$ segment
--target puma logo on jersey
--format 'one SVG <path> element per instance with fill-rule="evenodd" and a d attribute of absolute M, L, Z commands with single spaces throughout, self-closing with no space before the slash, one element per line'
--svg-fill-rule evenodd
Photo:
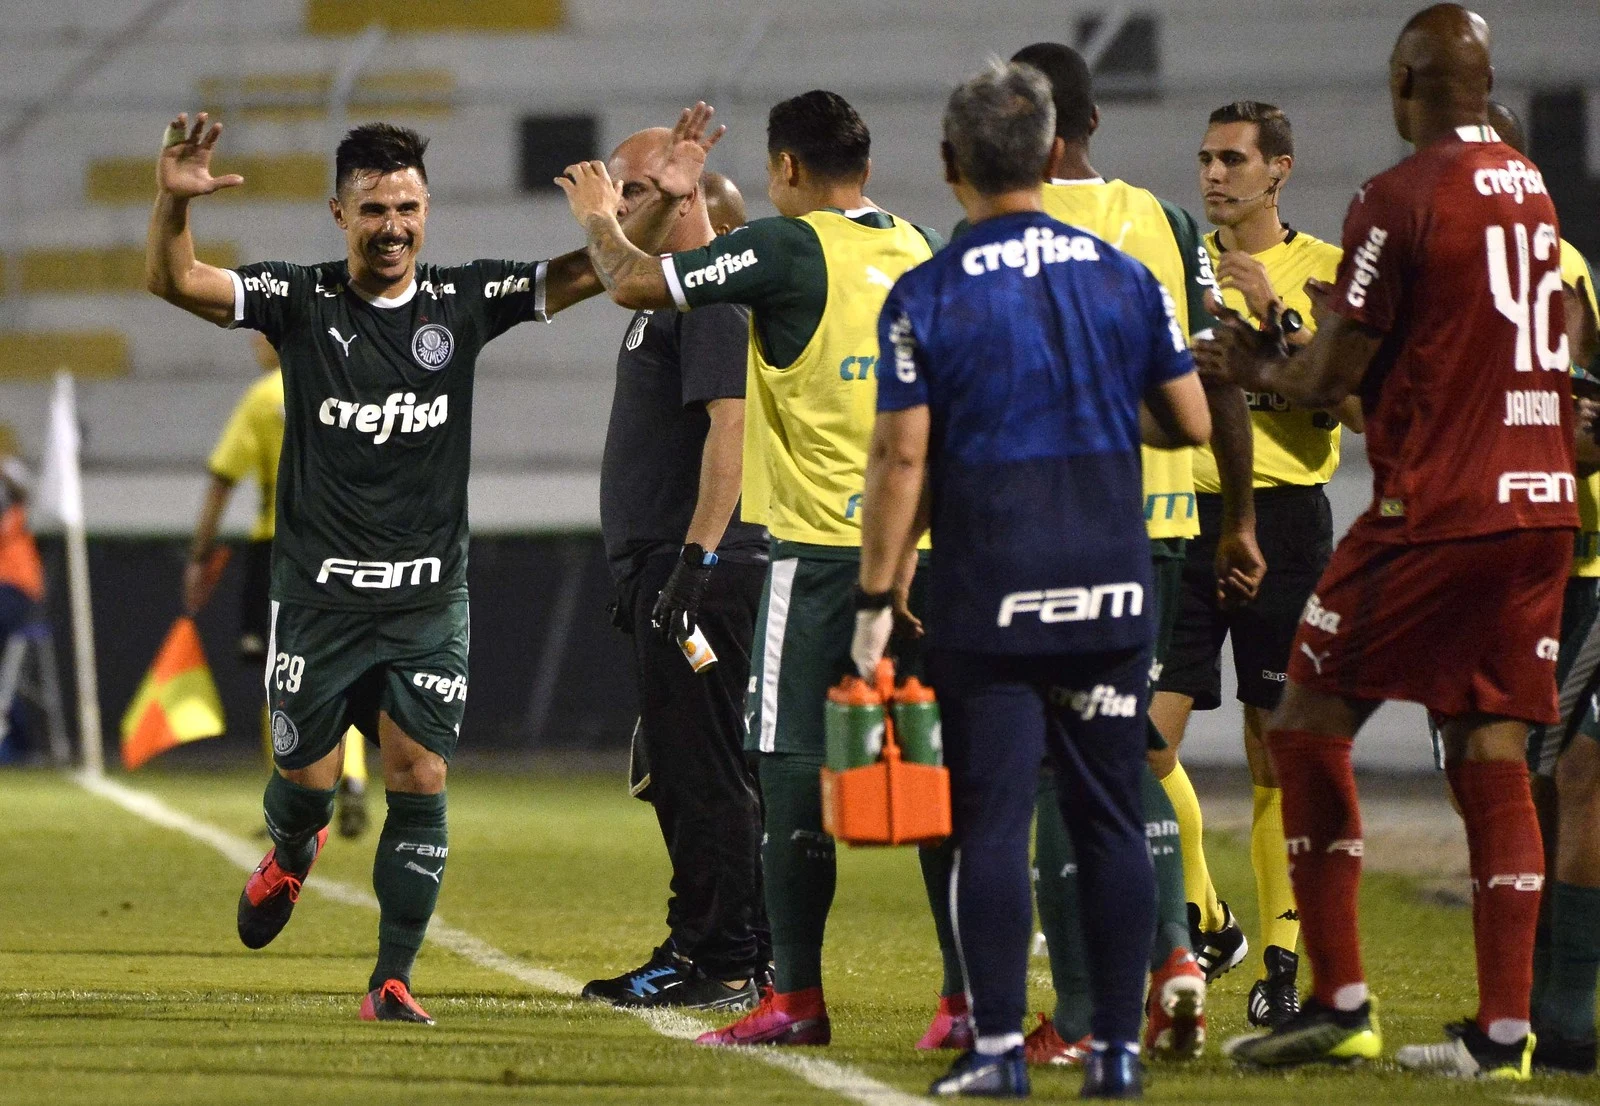
<path fill-rule="evenodd" d="M 448 394 L 441 394 L 429 402 L 418 402 L 414 392 L 393 392 L 381 404 L 363 404 L 331 398 L 325 399 L 318 409 L 319 420 L 322 424 L 373 435 L 373 444 L 381 445 L 390 440 L 397 426 L 400 433 L 414 433 L 442 425 L 448 419 Z"/>
<path fill-rule="evenodd" d="M 871 265 L 866 265 L 865 272 L 867 283 L 878 285 L 891 290 L 894 286 L 894 281 L 878 268 Z"/>
<path fill-rule="evenodd" d="M 360 335 L 353 334 L 349 339 L 343 338 L 335 327 L 329 326 L 328 333 L 339 343 L 347 357 L 349 353 L 349 347 Z"/>
<path fill-rule="evenodd" d="M 1111 244 L 1118 249 L 1122 249 L 1127 235 L 1133 226 L 1132 221 L 1124 221 L 1116 240 Z"/>
<path fill-rule="evenodd" d="M 1332 650 L 1326 650 L 1321 653 L 1314 652 L 1307 643 L 1302 642 L 1300 646 L 1301 651 L 1309 658 L 1318 676 L 1323 674 L 1323 664 L 1331 654 Z"/>

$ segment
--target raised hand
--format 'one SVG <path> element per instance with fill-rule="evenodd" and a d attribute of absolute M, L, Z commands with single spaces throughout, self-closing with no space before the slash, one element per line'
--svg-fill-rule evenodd
<path fill-rule="evenodd" d="M 580 226 L 586 226 L 590 217 L 596 215 L 616 215 L 622 203 L 622 184 L 612 181 L 603 162 L 596 160 L 569 165 L 562 176 L 555 178 L 555 182 L 566 194 L 573 214 Z"/>
<path fill-rule="evenodd" d="M 1219 321 L 1211 337 L 1196 341 L 1193 350 L 1197 368 L 1206 383 L 1234 383 L 1246 388 L 1254 388 L 1253 381 L 1260 368 L 1261 333 L 1244 317 L 1224 304 L 1219 296 L 1209 290 L 1205 293 L 1207 310 Z"/>
<path fill-rule="evenodd" d="M 1264 265 L 1253 257 L 1239 250 L 1231 250 L 1222 254 L 1217 267 L 1217 278 L 1221 287 L 1235 289 L 1242 294 L 1251 313 L 1258 318 L 1265 320 L 1271 307 L 1280 302 L 1272 287 Z"/>
<path fill-rule="evenodd" d="M 1302 287 L 1310 301 L 1313 321 L 1320 327 L 1327 319 L 1331 312 L 1331 304 L 1334 285 L 1314 278 L 1308 278 Z"/>
<path fill-rule="evenodd" d="M 223 129 L 220 122 L 207 129 L 208 115 L 201 111 L 190 127 L 186 113 L 180 113 L 167 128 L 166 139 L 158 161 L 158 186 L 163 193 L 179 199 L 188 199 L 244 184 L 244 178 L 236 173 L 215 177 L 210 170 L 212 151 Z"/>
<path fill-rule="evenodd" d="M 708 152 L 726 132 L 726 126 L 719 126 L 707 136 L 706 129 L 714 114 L 714 109 L 701 100 L 692 107 L 684 109 L 672 131 L 667 156 L 655 172 L 646 174 L 647 179 L 667 198 L 673 200 L 681 199 L 691 194 L 699 182 Z"/>

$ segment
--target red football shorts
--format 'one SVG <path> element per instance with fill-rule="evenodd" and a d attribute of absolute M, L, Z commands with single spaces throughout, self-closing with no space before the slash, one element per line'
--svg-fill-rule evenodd
<path fill-rule="evenodd" d="M 1547 724 L 1559 721 L 1555 672 L 1562 605 L 1572 553 L 1572 532 L 1558 529 L 1519 531 L 1468 539 L 1405 546 L 1373 540 L 1359 521 L 1338 545 L 1302 615 L 1288 667 L 1289 681 L 1329 694 L 1361 700 L 1400 700 L 1420 703 L 1440 717 L 1455 717 L 1476 712 Z"/>

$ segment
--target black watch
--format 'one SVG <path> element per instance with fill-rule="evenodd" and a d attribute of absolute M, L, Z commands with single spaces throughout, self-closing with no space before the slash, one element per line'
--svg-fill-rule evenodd
<path fill-rule="evenodd" d="M 892 590 L 876 593 L 867 593 L 857 584 L 854 593 L 854 606 L 857 611 L 866 610 L 880 610 L 890 607 L 893 601 L 893 594 Z"/>
<path fill-rule="evenodd" d="M 1305 329 L 1304 321 L 1300 313 L 1293 308 L 1286 308 L 1279 313 L 1278 320 L 1279 326 L 1285 337 L 1289 338 Z"/>

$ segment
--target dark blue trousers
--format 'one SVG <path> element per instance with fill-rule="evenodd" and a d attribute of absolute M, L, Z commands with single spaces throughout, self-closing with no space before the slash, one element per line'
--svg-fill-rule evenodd
<path fill-rule="evenodd" d="M 955 860 L 951 890 L 957 937 L 977 1032 L 983 1036 L 1019 1032 L 1026 1012 L 1026 973 L 1032 929 L 1029 838 L 1039 765 L 1048 756 L 1056 773 L 1063 816 L 1077 853 L 1093 1007 L 1092 1031 L 1099 1040 L 1133 1042 L 1138 1039 L 1157 894 L 1147 845 L 1140 781 L 1145 762 L 1149 651 L 1141 648 L 1114 652 L 1047 656 L 1010 656 L 931 649 L 928 674 L 940 700 L 946 762 L 951 774 Z"/>

